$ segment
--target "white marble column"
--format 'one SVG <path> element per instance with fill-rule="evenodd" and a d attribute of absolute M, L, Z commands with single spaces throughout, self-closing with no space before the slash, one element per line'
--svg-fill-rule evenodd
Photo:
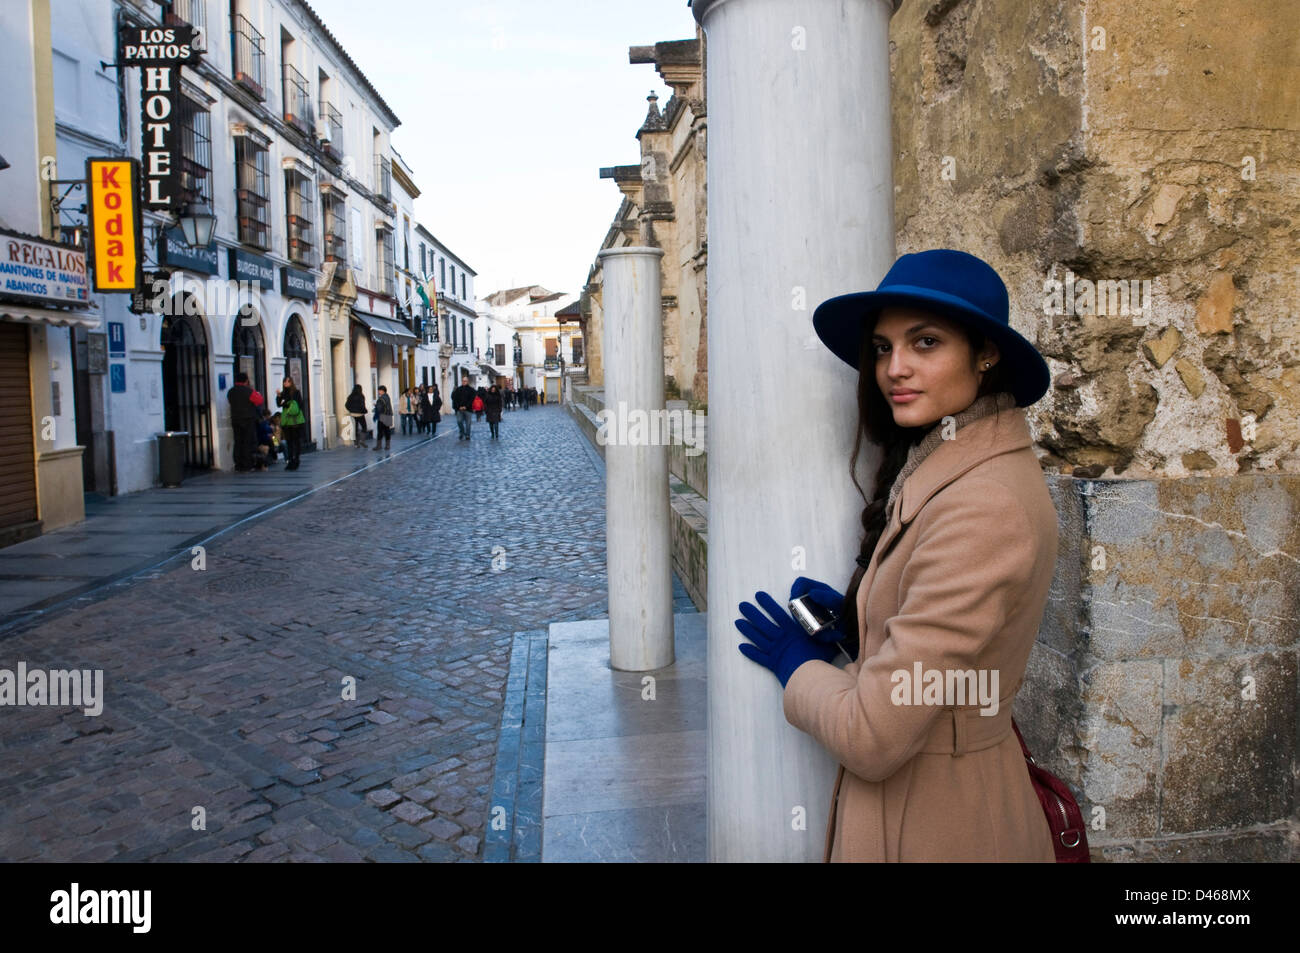
<path fill-rule="evenodd" d="M 817 303 L 835 294 L 873 288 L 894 260 L 888 33 L 890 0 L 696 0 L 694 10 L 707 38 L 708 191 L 709 537 L 708 561 L 709 693 L 708 833 L 712 861 L 820 861 L 836 764 L 818 743 L 784 721 L 781 685 L 772 674 L 739 654 L 738 603 L 764 588 L 783 604 L 796 575 L 822 579 L 843 590 L 856 565 L 862 503 L 847 475 L 856 417 L 856 375 L 816 340 L 810 318 Z M 876 462 L 870 456 L 859 469 L 868 485 Z"/>
<path fill-rule="evenodd" d="M 666 667 L 675 661 L 671 577 L 671 536 L 668 483 L 668 448 L 651 422 L 660 418 L 653 413 L 664 408 L 662 317 L 660 267 L 663 249 L 635 246 L 601 251 L 598 256 L 604 268 L 606 315 L 603 338 L 605 360 L 605 408 L 610 412 L 604 444 L 606 472 L 606 522 L 611 666 L 617 670 L 648 671 Z"/>

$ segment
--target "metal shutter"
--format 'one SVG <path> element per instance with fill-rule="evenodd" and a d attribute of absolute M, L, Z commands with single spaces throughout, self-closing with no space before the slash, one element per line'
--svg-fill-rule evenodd
<path fill-rule="evenodd" d="M 30 386 L 28 329 L 25 325 L 0 321 L 0 407 L 5 411 L 0 416 L 0 529 L 37 520 L 37 506 L 34 443 Z"/>

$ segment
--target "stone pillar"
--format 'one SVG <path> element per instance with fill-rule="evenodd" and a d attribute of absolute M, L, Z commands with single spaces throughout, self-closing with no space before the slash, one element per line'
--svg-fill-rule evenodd
<path fill-rule="evenodd" d="M 657 412 L 664 408 L 660 282 L 661 249 L 633 246 L 599 252 L 605 271 L 606 318 L 603 345 L 606 363 L 605 406 L 614 416 L 609 420 L 605 447 L 607 563 L 608 568 L 611 667 L 619 670 L 645 671 L 663 668 L 674 662 L 674 646 L 667 446 L 658 439 Z M 633 427 L 644 413 L 639 435 Z"/>
<path fill-rule="evenodd" d="M 711 861 L 820 861 L 836 764 L 818 743 L 784 721 L 780 682 L 738 652 L 737 604 L 766 589 L 783 605 L 794 577 L 805 574 L 844 589 L 855 567 L 862 503 L 847 474 L 856 418 L 856 375 L 819 343 L 810 324 L 814 306 L 831 295 L 874 287 L 894 260 L 888 0 L 695 0 L 694 11 L 707 36 L 708 191 L 709 543 L 708 553 L 709 701 L 708 825 Z M 868 491 L 874 459 L 859 466 Z"/>

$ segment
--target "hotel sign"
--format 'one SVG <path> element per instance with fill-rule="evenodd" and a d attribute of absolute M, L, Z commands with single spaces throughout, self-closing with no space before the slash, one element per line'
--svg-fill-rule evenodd
<path fill-rule="evenodd" d="M 93 290 L 97 292 L 131 292 L 140 290 L 142 283 L 142 257 L 141 222 L 139 202 L 139 166 L 135 159 L 90 158 L 86 164 L 91 262 L 94 275 Z"/>
<path fill-rule="evenodd" d="M 185 64 L 193 65 L 199 62 L 201 54 L 194 46 L 194 28 L 189 26 L 161 27 L 142 27 L 124 24 L 119 30 L 118 59 L 119 65 L 141 68 L 141 127 L 143 131 L 142 166 L 144 185 L 143 205 L 148 209 L 162 211 L 179 210 L 185 203 L 181 185 L 181 132 L 178 111 L 180 96 L 180 67 Z"/>

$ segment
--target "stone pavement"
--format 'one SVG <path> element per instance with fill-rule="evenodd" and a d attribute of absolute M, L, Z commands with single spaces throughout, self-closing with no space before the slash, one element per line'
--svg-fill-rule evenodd
<path fill-rule="evenodd" d="M 103 669 L 105 708 L 96 718 L 69 707 L 0 707 L 0 747 L 8 775 L 0 794 L 0 860 L 473 860 L 480 857 L 513 633 L 606 614 L 602 483 L 569 416 L 558 406 L 507 413 L 497 442 L 478 423 L 468 444 L 441 426 L 438 438 L 211 539 L 202 572 L 183 557 L 11 627 L 0 636 L 0 667 Z"/>
<path fill-rule="evenodd" d="M 139 492 L 115 497 L 87 494 L 85 521 L 0 550 L 0 625 L 25 618 L 153 566 L 180 553 L 188 557 L 191 547 L 241 521 L 288 502 L 307 492 L 384 462 L 385 455 L 352 447 L 304 454 L 298 471 L 286 471 L 282 462 L 264 472 L 242 473 L 219 471 L 187 475 L 180 487 Z M 422 436 L 394 436 L 392 453 L 400 453 L 430 438 Z"/>

